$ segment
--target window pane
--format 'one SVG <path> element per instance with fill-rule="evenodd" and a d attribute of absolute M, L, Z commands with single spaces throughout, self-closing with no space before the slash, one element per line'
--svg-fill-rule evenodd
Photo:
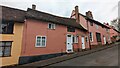
<path fill-rule="evenodd" d="M 2 33 L 7 33 L 7 23 L 3 23 L 1 24 L 2 28 Z"/>
<path fill-rule="evenodd" d="M 41 44 L 41 37 L 37 37 L 37 46 L 40 46 Z"/>
<path fill-rule="evenodd" d="M 51 30 L 51 24 L 49 22 L 49 27 Z"/>
<path fill-rule="evenodd" d="M 94 40 L 92 38 L 92 33 L 90 31 L 90 41 Z"/>
<path fill-rule="evenodd" d="M 5 44 L 2 42 L 0 42 L 0 46 L 3 46 Z"/>
<path fill-rule="evenodd" d="M 10 55 L 11 51 L 11 47 L 5 47 L 4 54 L 4 56 L 10 56 L 11 54 Z"/>
<path fill-rule="evenodd" d="M 12 42 L 6 42 L 6 45 L 4 46 L 11 46 L 12 44 Z"/>
<path fill-rule="evenodd" d="M 2 56 L 3 52 L 3 47 L 0 47 L 0 56 Z"/>
<path fill-rule="evenodd" d="M 42 46 L 45 46 L 45 37 L 42 37 Z"/>

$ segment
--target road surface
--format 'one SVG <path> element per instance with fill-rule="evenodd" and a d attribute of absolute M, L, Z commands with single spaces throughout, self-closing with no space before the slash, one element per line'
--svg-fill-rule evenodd
<path fill-rule="evenodd" d="M 115 47 L 110 48 L 97 52 L 83 56 L 82 56 L 72 59 L 58 63 L 50 65 L 51 66 L 118 66 L 118 46 L 113 46 Z"/>

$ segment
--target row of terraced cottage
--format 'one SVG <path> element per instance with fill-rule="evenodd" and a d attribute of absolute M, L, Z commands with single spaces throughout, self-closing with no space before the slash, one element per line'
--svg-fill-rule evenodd
<path fill-rule="evenodd" d="M 105 25 L 100 23 L 100 22 L 93 19 L 92 12 L 90 11 L 86 12 L 86 15 L 84 15 L 80 13 L 79 12 L 78 6 L 75 6 L 75 10 L 72 11 L 71 16 L 70 18 L 61 17 L 57 16 L 47 13 L 36 10 L 36 6 L 32 4 L 32 8 L 28 8 L 27 11 L 22 10 L 5 6 L 0 6 L 0 8 L 2 11 L 0 18 L 1 22 L 1 29 L 0 34 L 2 38 L 1 40 L 0 38 L 0 60 L 2 60 L 2 62 L 0 66 L 6 66 L 10 65 L 23 64 L 30 63 L 35 61 L 44 60 L 50 58 L 59 56 L 63 55 L 67 53 L 71 53 L 80 51 L 85 50 L 91 49 L 91 48 L 96 46 L 108 44 L 112 42 L 110 36 L 111 36 L 110 31 L 111 28 Z M 114 31 L 117 32 L 114 34 L 118 35 L 119 33 L 118 31 Z"/>

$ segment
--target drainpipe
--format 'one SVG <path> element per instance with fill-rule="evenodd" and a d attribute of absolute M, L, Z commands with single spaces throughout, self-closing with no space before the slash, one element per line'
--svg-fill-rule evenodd
<path fill-rule="evenodd" d="M 91 51 L 91 47 L 90 38 L 89 34 L 88 34 L 89 46 Z M 89 30 L 88 19 L 87 21 L 87 25 L 88 33 L 89 33 L 90 33 Z"/>

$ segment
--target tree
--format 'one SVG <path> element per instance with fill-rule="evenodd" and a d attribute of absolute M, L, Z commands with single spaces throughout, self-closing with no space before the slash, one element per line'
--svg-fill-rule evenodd
<path fill-rule="evenodd" d="M 114 18 L 111 22 L 111 25 L 115 27 L 116 30 L 120 31 L 119 28 L 120 24 L 119 26 L 119 21 L 117 17 L 115 20 Z"/>

